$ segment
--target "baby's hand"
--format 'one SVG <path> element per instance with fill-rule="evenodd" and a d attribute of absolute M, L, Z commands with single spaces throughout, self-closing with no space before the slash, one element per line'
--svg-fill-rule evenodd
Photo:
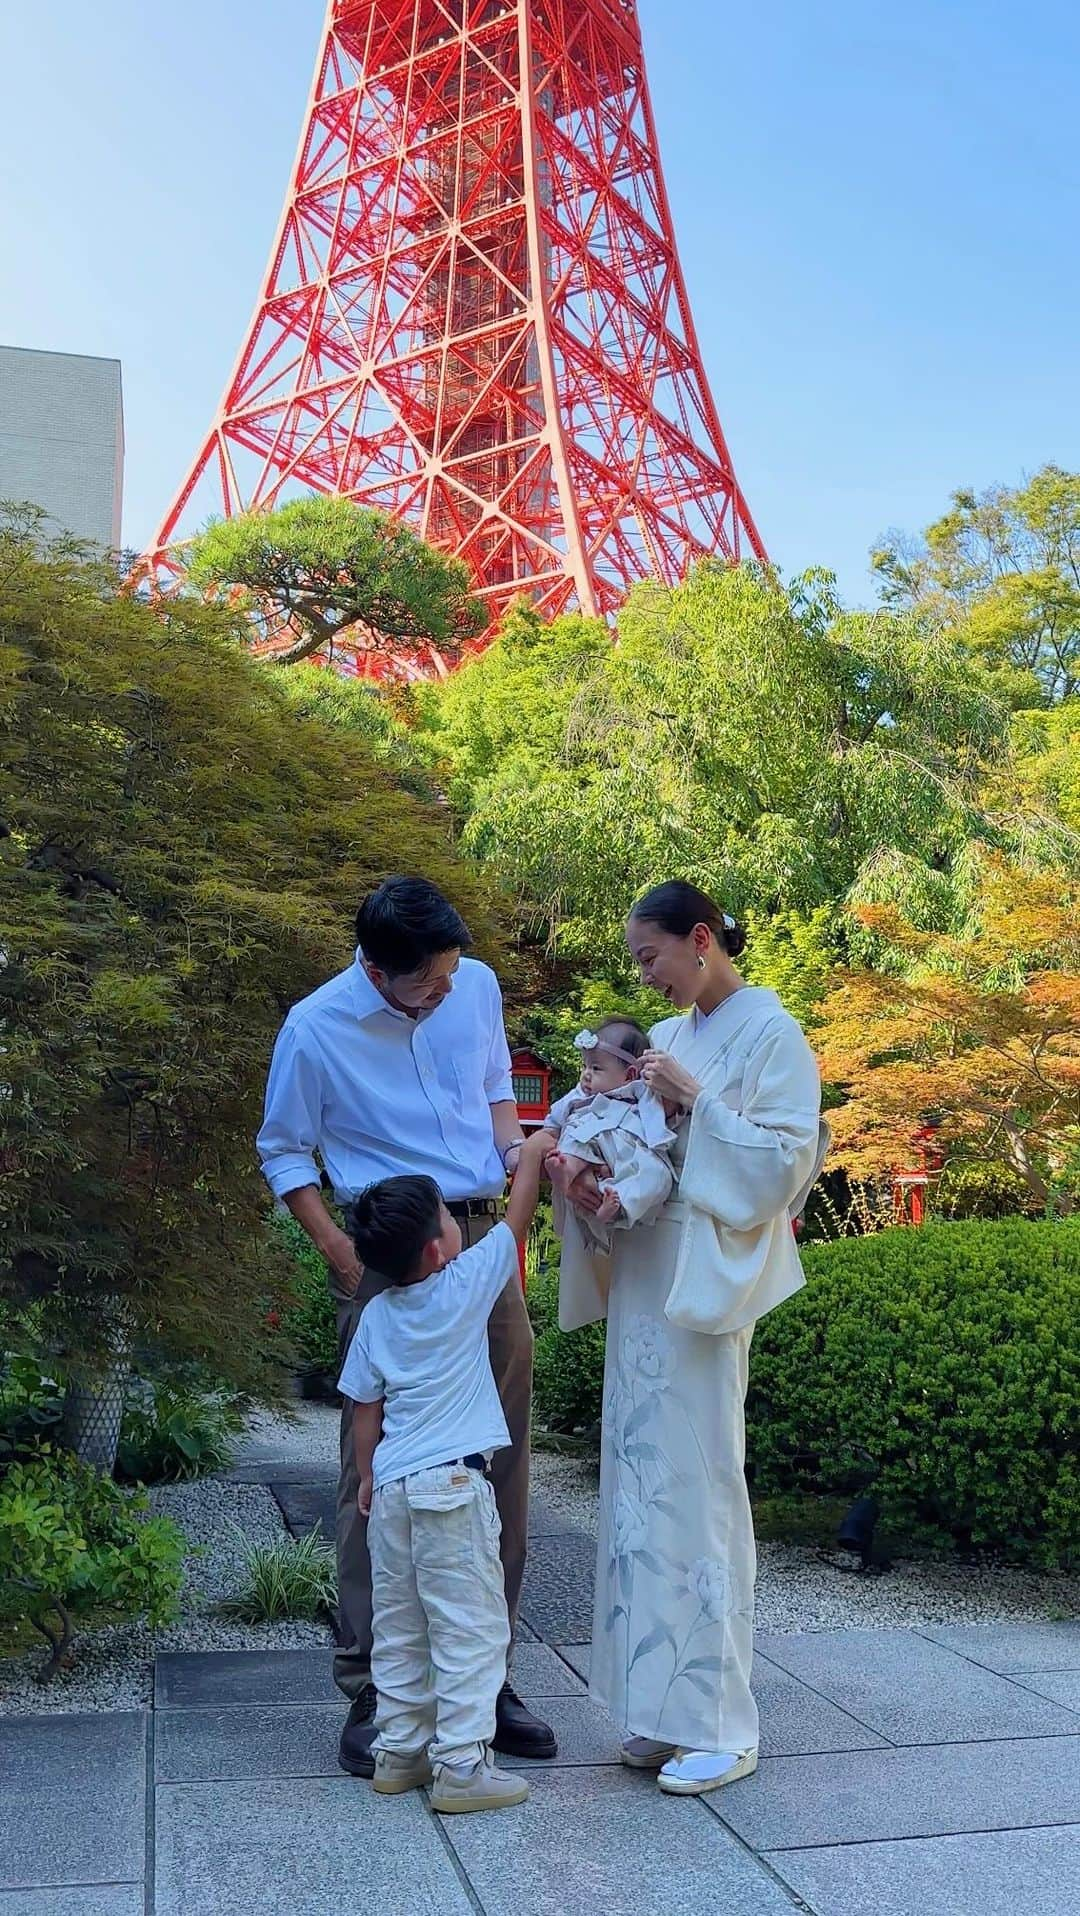
<path fill-rule="evenodd" d="M 619 1215 L 622 1209 L 621 1201 L 617 1190 L 613 1186 L 602 1187 L 600 1205 L 595 1214 L 597 1222 L 601 1224 L 612 1223 Z"/>

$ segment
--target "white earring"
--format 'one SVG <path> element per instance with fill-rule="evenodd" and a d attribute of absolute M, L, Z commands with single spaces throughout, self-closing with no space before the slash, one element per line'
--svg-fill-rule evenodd
<path fill-rule="evenodd" d="M 706 961 L 704 955 L 699 954 L 697 960 L 698 969 L 703 971 L 706 967 Z"/>

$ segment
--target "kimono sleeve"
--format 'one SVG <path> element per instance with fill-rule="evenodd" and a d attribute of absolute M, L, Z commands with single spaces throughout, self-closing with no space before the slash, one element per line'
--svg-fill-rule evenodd
<path fill-rule="evenodd" d="M 680 1197 L 735 1231 L 752 1231 L 783 1214 L 814 1180 L 823 1154 L 819 1074 L 813 1054 L 796 1022 L 786 1017 L 764 1029 L 746 1060 L 741 1109 L 734 1109 L 719 1096 L 702 1091 L 693 1106 L 684 1167 L 680 1179 Z"/>

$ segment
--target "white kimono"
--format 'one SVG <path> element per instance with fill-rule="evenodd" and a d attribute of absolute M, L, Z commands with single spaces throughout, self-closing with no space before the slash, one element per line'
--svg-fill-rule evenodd
<path fill-rule="evenodd" d="M 621 1233 L 606 1260 L 590 1254 L 580 1231 L 563 1241 L 560 1323 L 586 1322 L 603 1314 L 606 1290 L 608 1322 L 602 1429 L 599 1553 L 589 1692 L 630 1735 L 642 1735 L 691 1749 L 739 1753 L 757 1747 L 757 1710 L 750 1690 L 756 1557 L 745 1475 L 744 1403 L 753 1323 L 804 1282 L 790 1221 L 820 1169 L 827 1135 L 819 1121 L 820 1089 L 817 1067 L 802 1031 L 770 991 L 745 986 L 703 1021 L 694 1014 L 664 1021 L 650 1034 L 655 1047 L 669 1049 L 704 1088 L 673 1150 L 680 1188 L 653 1226 Z"/>
<path fill-rule="evenodd" d="M 579 1090 L 556 1103 L 545 1123 L 559 1132 L 559 1150 L 597 1167 L 601 1189 L 614 1188 L 620 1200 L 622 1216 L 609 1226 L 574 1212 L 557 1189 L 554 1194 L 555 1227 L 561 1236 L 566 1229 L 584 1236 L 593 1250 L 610 1251 L 611 1231 L 653 1221 L 672 1192 L 675 1180 L 669 1151 L 676 1139 L 660 1100 L 639 1080 L 633 1080 L 611 1092 L 589 1096 Z"/>

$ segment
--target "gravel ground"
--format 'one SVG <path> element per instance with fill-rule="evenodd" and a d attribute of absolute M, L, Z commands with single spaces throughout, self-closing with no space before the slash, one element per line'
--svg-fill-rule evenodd
<path fill-rule="evenodd" d="M 757 1623 L 762 1631 L 794 1632 L 846 1627 L 877 1628 L 915 1627 L 922 1624 L 983 1623 L 1080 1617 L 1080 1575 L 1039 1575 L 1022 1570 L 945 1561 L 897 1559 L 887 1575 L 865 1577 L 809 1547 L 762 1541 L 758 1546 Z M 533 1485 L 549 1505 L 562 1509 L 569 1522 L 595 1538 L 597 1531 L 597 1469 L 593 1460 L 539 1451 L 533 1456 Z"/>

